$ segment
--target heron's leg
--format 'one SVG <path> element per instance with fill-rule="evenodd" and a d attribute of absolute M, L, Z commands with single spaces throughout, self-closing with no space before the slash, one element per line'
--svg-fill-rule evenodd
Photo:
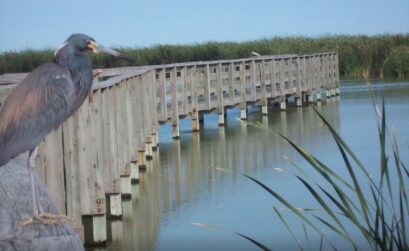
<path fill-rule="evenodd" d="M 41 207 L 38 200 L 37 191 L 34 177 L 35 167 L 35 160 L 37 153 L 37 147 L 29 151 L 28 163 L 27 163 L 30 176 L 31 184 L 32 195 L 33 207 L 34 217 L 38 217 L 39 213 L 39 209 L 41 209 Z"/>
<path fill-rule="evenodd" d="M 48 224 L 62 224 L 71 223 L 75 221 L 68 216 L 62 215 L 58 215 L 44 212 L 41 206 L 37 192 L 34 176 L 35 168 L 35 160 L 37 153 L 37 147 L 34 149 L 29 151 L 29 155 L 27 164 L 30 176 L 32 193 L 33 203 L 33 208 L 34 214 L 33 218 L 24 220 L 20 222 L 20 225 L 25 226 L 33 223 Z"/>

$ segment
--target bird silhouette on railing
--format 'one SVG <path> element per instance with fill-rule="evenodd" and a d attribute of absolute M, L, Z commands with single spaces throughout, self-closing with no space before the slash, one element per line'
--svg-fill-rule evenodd
<path fill-rule="evenodd" d="M 91 90 L 93 75 L 91 60 L 85 52 L 101 53 L 108 54 L 129 60 L 117 52 L 101 47 L 96 43 L 94 39 L 84 34 L 72 34 L 55 52 L 53 62 L 46 63 L 33 70 L 30 74 L 15 87 L 0 108 L 0 167 L 13 158 L 24 152 L 29 151 L 27 165 L 30 175 L 33 203 L 34 218 L 24 223 L 33 222 L 33 219 L 44 223 L 65 218 L 57 215 L 53 216 L 44 212 L 37 198 L 35 180 L 33 175 L 38 144 L 52 131 L 56 129 L 80 107 Z"/>

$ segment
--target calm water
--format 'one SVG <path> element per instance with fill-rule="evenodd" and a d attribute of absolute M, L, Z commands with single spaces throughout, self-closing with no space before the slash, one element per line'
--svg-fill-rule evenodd
<path fill-rule="evenodd" d="M 287 143 L 263 130 L 241 125 L 235 118 L 240 116 L 239 110 L 229 110 L 226 128 L 217 127 L 217 116 L 213 114 L 205 115 L 205 121 L 199 134 L 191 134 L 191 120 L 182 120 L 180 141 L 171 140 L 170 126 L 162 126 L 160 132 L 160 147 L 153 160 L 149 164 L 146 172 L 141 174 L 140 185 L 133 185 L 134 199 L 124 202 L 124 220 L 108 222 L 111 241 L 106 250 L 150 250 L 154 251 L 171 250 L 258 250 L 252 243 L 235 235 L 231 231 L 239 232 L 247 235 L 276 250 L 293 250 L 297 247 L 273 211 L 272 206 L 282 207 L 276 200 L 254 183 L 241 175 L 243 173 L 253 176 L 269 186 L 299 207 L 313 209 L 316 205 L 305 189 L 293 175 L 297 171 L 282 157 L 286 156 L 310 173 L 314 177 L 312 170 Z M 347 82 L 342 84 L 341 96 L 322 103 L 318 108 L 340 133 L 373 175 L 377 176 L 379 167 L 376 117 L 364 83 Z M 272 107 L 268 117 L 262 117 L 255 107 L 249 115 L 249 120 L 260 122 L 276 131 L 281 132 L 315 155 L 340 174 L 346 173 L 342 160 L 330 135 L 310 107 L 296 108 L 290 103 L 287 112 L 282 112 Z M 379 82 L 373 84 L 377 97 L 377 103 L 381 103 L 380 95 L 385 97 L 388 124 L 397 131 L 401 157 L 405 163 L 409 163 L 409 82 L 385 83 Z M 301 223 L 294 217 L 283 209 L 282 213 L 294 229 L 302 244 L 308 246 Z M 312 250 L 317 250 L 320 238 L 310 230 L 308 234 Z M 225 230 L 212 230 L 191 225 L 198 222 L 218 226 Z M 334 238 L 330 232 L 326 231 L 329 238 Z M 356 230 L 351 228 L 351 234 L 353 237 Z M 227 173 L 217 168 L 228 169 Z"/>

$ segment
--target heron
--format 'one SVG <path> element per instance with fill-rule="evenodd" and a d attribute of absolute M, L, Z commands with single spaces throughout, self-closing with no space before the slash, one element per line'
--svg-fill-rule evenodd
<path fill-rule="evenodd" d="M 109 54 L 119 58 L 129 59 L 118 52 L 101 46 L 92 38 L 87 35 L 77 33 L 70 36 L 56 49 L 53 61 L 39 66 L 29 74 L 13 89 L 0 108 L 0 167 L 18 155 L 28 151 L 27 167 L 29 171 L 33 202 L 33 219 L 41 219 L 43 211 L 37 197 L 35 180 L 33 176 L 38 145 L 51 131 L 56 129 L 80 107 L 91 90 L 93 77 L 93 71 L 91 61 L 86 52 Z M 101 73 L 97 71 L 95 75 Z"/>

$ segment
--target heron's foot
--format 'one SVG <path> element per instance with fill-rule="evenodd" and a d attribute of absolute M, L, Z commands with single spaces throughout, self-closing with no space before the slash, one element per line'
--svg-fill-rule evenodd
<path fill-rule="evenodd" d="M 23 226 L 24 226 L 36 223 L 39 224 L 47 225 L 58 224 L 72 224 L 75 220 L 65 215 L 59 215 L 48 213 L 42 213 L 37 216 L 33 216 L 32 218 L 26 219 L 23 220 L 18 223 Z"/>

